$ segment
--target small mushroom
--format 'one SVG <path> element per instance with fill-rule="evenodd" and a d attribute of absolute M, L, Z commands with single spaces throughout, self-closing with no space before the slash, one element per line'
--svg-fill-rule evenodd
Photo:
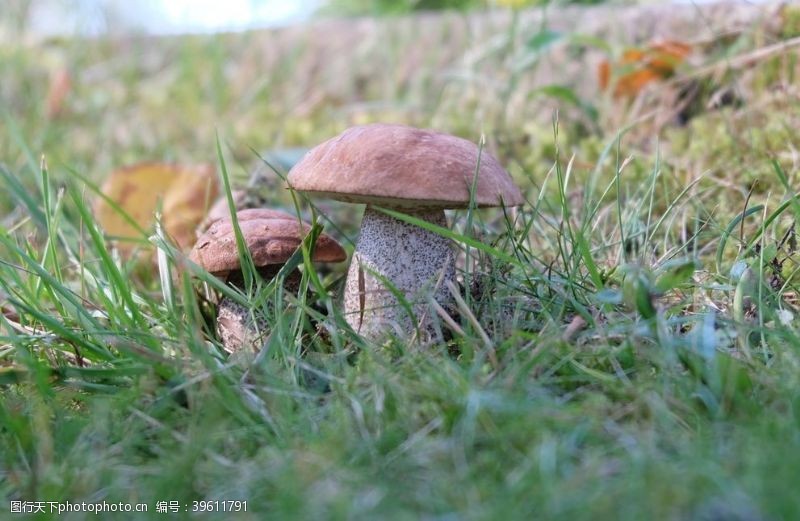
<path fill-rule="evenodd" d="M 272 218 L 293 220 L 297 220 L 297 217 L 283 211 L 279 210 L 264 208 L 253 208 L 249 206 L 257 201 L 244 190 L 235 190 L 231 194 L 238 220 L 245 220 L 255 218 Z M 211 207 L 208 211 L 205 217 L 197 229 L 197 235 L 198 239 L 214 222 L 221 220 L 230 220 L 230 211 L 227 198 L 221 196 Z"/>
<path fill-rule="evenodd" d="M 303 239 L 310 230 L 310 226 L 289 215 L 279 211 L 263 209 L 238 211 L 237 218 L 244 242 L 260 275 L 268 280 L 272 279 L 300 246 Z M 190 259 L 214 275 L 239 288 L 245 285 L 233 225 L 230 219 L 220 219 L 213 223 L 198 240 L 190 254 Z M 267 326 L 265 318 L 258 318 L 253 322 L 251 310 L 224 296 L 219 304 L 217 319 L 217 331 L 225 349 L 231 353 L 244 348 L 259 349 Z M 346 259 L 346 253 L 334 239 L 322 233 L 316 241 L 311 259 L 316 262 L 340 262 Z M 300 272 L 296 269 L 283 280 L 286 291 L 296 292 L 299 288 Z"/>
<path fill-rule="evenodd" d="M 392 286 L 402 293 L 411 306 L 421 331 L 433 334 L 426 296 L 431 294 L 440 305 L 447 305 L 452 301 L 447 282 L 456 282 L 454 252 L 450 240 L 438 234 L 393 217 L 374 208 L 378 206 L 401 212 L 441 227 L 447 227 L 445 209 L 468 208 L 474 183 L 474 203 L 479 207 L 522 205 L 523 198 L 510 176 L 494 157 L 471 142 L 451 135 L 399 125 L 373 124 L 354 127 L 312 149 L 289 173 L 288 184 L 293 189 L 348 202 L 366 204 L 359 237 L 347 277 L 345 293 L 345 318 L 354 329 L 369 338 L 378 339 L 392 330 L 407 334 L 414 330 L 410 316 L 399 303 Z"/>

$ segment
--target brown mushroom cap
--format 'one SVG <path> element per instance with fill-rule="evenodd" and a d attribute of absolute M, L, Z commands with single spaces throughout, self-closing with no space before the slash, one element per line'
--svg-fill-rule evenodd
<path fill-rule="evenodd" d="M 224 195 L 214 203 L 208 211 L 204 221 L 205 227 L 216 221 L 221 219 L 230 218 L 230 212 L 227 199 Z M 234 204 L 234 206 L 238 208 L 247 198 L 247 193 L 243 190 L 233 190 L 231 194 Z"/>
<path fill-rule="evenodd" d="M 466 208 L 469 204 L 470 192 L 478 163 L 479 148 L 470 141 L 447 134 L 400 125 L 373 124 L 353 127 L 309 151 L 287 176 L 290 188 L 348 202 L 372 204 L 412 209 L 429 209 Z M 500 206 L 517 206 L 524 202 L 521 194 L 508 173 L 487 150 L 480 152 L 480 162 L 475 193 L 476 204 L 481 207 Z"/>
<path fill-rule="evenodd" d="M 240 221 L 245 221 L 259 219 L 275 219 L 288 220 L 298 222 L 298 217 L 296 216 L 281 210 L 262 208 L 248 208 L 237 212 L 237 219 Z"/>
<path fill-rule="evenodd" d="M 244 241 L 252 257 L 256 267 L 285 263 L 300 246 L 302 240 L 312 227 L 304 223 L 300 225 L 297 220 L 252 218 L 241 220 L 239 224 Z M 219 220 L 212 224 L 209 228 L 199 239 L 190 253 L 190 259 L 211 273 L 222 275 L 241 268 L 232 221 L 228 220 Z M 316 262 L 339 262 L 346 259 L 346 252 L 332 237 L 322 233 L 316 240 L 312 260 Z"/>
<path fill-rule="evenodd" d="M 280 210 L 264 208 L 249 208 L 245 209 L 237 210 L 237 217 L 239 221 L 249 220 L 254 218 L 275 219 L 282 219 L 297 220 L 296 216 Z M 215 202 L 209 210 L 203 222 L 203 228 L 207 229 L 210 225 L 219 220 L 230 219 L 230 210 L 228 206 L 227 198 L 223 197 Z M 247 192 L 240 190 L 232 191 L 232 196 L 236 209 L 247 200 Z"/>

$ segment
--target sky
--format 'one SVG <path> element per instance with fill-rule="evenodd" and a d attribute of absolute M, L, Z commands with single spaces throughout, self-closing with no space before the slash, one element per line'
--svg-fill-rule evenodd
<path fill-rule="evenodd" d="M 309 17 L 319 5 L 321 0 L 141 0 L 137 1 L 119 0 L 35 0 L 28 21 L 28 29 L 38 34 L 73 34 L 96 35 L 134 30 L 157 34 L 165 34 L 224 31 L 283 25 L 301 21 Z"/>
<path fill-rule="evenodd" d="M 301 22 L 308 18 L 324 0 L 34 0 L 34 9 L 29 17 L 27 29 L 36 34 L 51 35 L 101 35 L 111 33 L 137 31 L 155 34 L 201 33 L 238 30 L 285 25 Z M 677 3 L 707 3 L 715 0 L 668 0 Z M 734 0 L 758 3 L 763 0 Z"/>
<path fill-rule="evenodd" d="M 165 17 L 165 21 L 177 25 L 188 25 L 204 31 L 214 30 L 221 25 L 233 28 L 244 28 L 254 25 L 272 25 L 286 23 L 297 20 L 309 15 L 316 7 L 318 3 L 313 1 L 249 0 L 162 0 L 162 7 Z"/>

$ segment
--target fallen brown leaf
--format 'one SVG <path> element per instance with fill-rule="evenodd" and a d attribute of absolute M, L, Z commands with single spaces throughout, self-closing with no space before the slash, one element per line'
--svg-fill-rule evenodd
<path fill-rule="evenodd" d="M 613 63 L 606 60 L 600 63 L 597 73 L 599 86 L 604 90 L 610 87 L 613 79 L 613 94 L 615 98 L 627 97 L 631 98 L 637 96 L 647 84 L 668 78 L 674 74 L 675 70 L 692 52 L 692 47 L 688 44 L 678 41 L 670 41 L 653 42 L 645 48 L 630 48 L 625 50 L 619 60 Z"/>
<path fill-rule="evenodd" d="M 189 249 L 195 240 L 195 228 L 203 219 L 211 202 L 217 197 L 218 183 L 213 167 L 209 165 L 187 166 L 165 163 L 142 163 L 116 170 L 107 178 L 102 187 L 103 194 L 121 208 L 145 231 L 150 230 L 154 223 L 156 210 L 161 207 L 165 232 L 174 239 L 181 249 Z M 98 197 L 94 206 L 95 216 L 106 234 L 117 239 L 131 239 L 142 238 L 137 230 L 107 201 Z M 121 240 L 116 245 L 124 255 L 133 251 L 133 242 Z"/>
<path fill-rule="evenodd" d="M 50 73 L 50 76 L 45 110 L 47 119 L 54 119 L 62 114 L 65 100 L 71 89 L 72 83 L 71 76 L 69 70 L 65 68 L 60 68 Z"/>

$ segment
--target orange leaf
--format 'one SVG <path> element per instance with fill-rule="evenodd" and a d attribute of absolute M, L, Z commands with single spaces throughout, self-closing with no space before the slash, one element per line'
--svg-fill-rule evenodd
<path fill-rule="evenodd" d="M 611 67 L 610 63 L 606 59 L 599 64 L 597 74 L 598 78 L 598 82 L 600 86 L 601 90 L 606 90 L 609 84 L 611 75 Z"/>
<path fill-rule="evenodd" d="M 619 78 L 615 86 L 614 95 L 617 97 L 627 96 L 628 97 L 634 97 L 639 94 L 644 87 L 651 82 L 660 79 L 659 75 L 651 69 L 638 69 Z"/>
<path fill-rule="evenodd" d="M 623 51 L 622 57 L 620 61 L 621 64 L 629 64 L 638 62 L 642 60 L 646 55 L 646 51 L 640 49 L 634 48 L 630 48 Z"/>
<path fill-rule="evenodd" d="M 205 215 L 208 207 L 217 195 L 218 185 L 213 166 L 203 165 L 190 167 L 163 163 L 142 163 L 114 171 L 106 180 L 101 189 L 103 193 L 129 215 L 140 227 L 149 232 L 155 221 L 154 215 L 159 206 L 162 210 L 164 229 L 182 249 L 189 249 L 195 240 L 194 231 Z M 107 235 L 120 239 L 143 239 L 136 229 L 102 198 L 97 198 L 94 207 L 95 216 Z M 117 246 L 123 254 L 130 254 L 134 247 L 131 240 L 118 242 Z"/>
<path fill-rule="evenodd" d="M 651 43 L 647 48 L 631 48 L 625 49 L 617 63 L 613 64 L 607 61 L 602 62 L 598 69 L 598 82 L 603 90 L 607 89 L 612 83 L 612 78 L 616 77 L 614 84 L 614 97 L 635 97 L 648 83 L 669 77 L 674 73 L 676 67 L 686 59 L 693 49 L 690 45 L 679 41 L 669 40 Z"/>
<path fill-rule="evenodd" d="M 664 78 L 672 74 L 677 66 L 680 65 L 691 52 L 691 47 L 687 44 L 675 41 L 666 41 L 651 45 L 649 53 L 648 67 L 659 71 Z"/>

